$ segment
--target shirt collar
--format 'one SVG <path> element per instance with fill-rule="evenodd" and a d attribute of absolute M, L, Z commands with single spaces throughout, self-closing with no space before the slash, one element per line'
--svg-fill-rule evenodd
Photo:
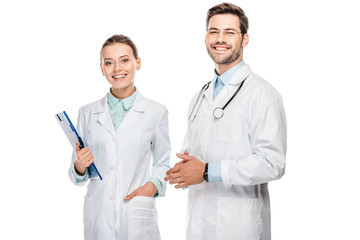
<path fill-rule="evenodd" d="M 114 96 L 111 91 L 111 88 L 108 94 L 108 103 L 111 109 L 114 109 L 118 103 L 122 104 L 125 110 L 129 110 L 133 105 L 135 101 L 136 97 L 138 93 L 138 91 L 136 87 L 135 88 L 135 92 L 130 96 L 124 99 L 119 99 Z"/>
<path fill-rule="evenodd" d="M 239 70 L 243 65 L 244 67 L 245 63 L 243 59 L 242 61 L 219 76 L 219 74 L 218 76 L 215 70 L 214 73 L 214 79 L 216 80 L 217 77 L 219 77 L 219 80 L 223 83 L 224 87 L 231 79 L 237 70 Z"/>

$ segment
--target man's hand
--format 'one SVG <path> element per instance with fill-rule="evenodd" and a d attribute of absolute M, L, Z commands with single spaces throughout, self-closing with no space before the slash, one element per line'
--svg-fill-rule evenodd
<path fill-rule="evenodd" d="M 157 189 L 155 185 L 151 182 L 147 182 L 146 184 L 142 186 L 135 190 L 123 199 L 127 200 L 131 200 L 133 197 L 137 196 L 141 196 L 154 197 L 157 192 Z"/>
<path fill-rule="evenodd" d="M 183 160 L 175 164 L 175 166 L 167 171 L 167 176 L 165 177 L 165 181 L 169 181 L 170 184 L 176 184 L 175 188 L 180 188 L 196 184 L 203 182 L 203 175 L 205 168 L 205 163 L 192 156 L 191 156 L 186 152 L 183 154 L 176 154 L 179 158 Z"/>

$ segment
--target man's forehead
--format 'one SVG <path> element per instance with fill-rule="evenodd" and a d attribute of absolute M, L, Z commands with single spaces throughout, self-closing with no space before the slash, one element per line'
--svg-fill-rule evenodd
<path fill-rule="evenodd" d="M 217 14 L 210 18 L 208 28 L 229 29 L 227 28 L 238 29 L 240 28 L 240 23 L 239 19 L 236 15 L 230 14 Z"/>

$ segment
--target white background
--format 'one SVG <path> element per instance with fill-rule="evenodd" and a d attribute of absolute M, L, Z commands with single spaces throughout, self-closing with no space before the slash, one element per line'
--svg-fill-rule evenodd
<path fill-rule="evenodd" d="M 180 149 L 185 130 L 187 107 L 192 95 L 212 78 L 213 64 L 206 52 L 204 44 L 206 10 L 221 1 L 79 1 L 23 1 L 2 1 L 0 5 L 1 42 L 0 47 L 0 111 L 1 160 L 0 203 L 0 239 L 83 239 L 82 206 L 86 188 L 72 186 L 67 175 L 72 149 L 55 119 L 54 114 L 65 109 L 76 123 L 78 107 L 101 98 L 108 92 L 109 85 L 100 73 L 99 54 L 102 43 L 113 34 L 120 33 L 130 36 L 138 46 L 143 68 L 137 72 L 136 84 L 144 95 L 166 105 L 169 111 L 170 133 L 173 148 L 171 166 L 178 162 L 175 153 Z M 341 1 L 255 1 L 233 1 L 244 9 L 249 19 L 250 44 L 246 47 L 244 58 L 254 72 L 268 80 L 282 95 L 288 119 L 288 149 L 286 174 L 282 179 L 269 184 L 272 206 L 272 232 L 274 240 L 333 239 L 360 239 L 359 226 L 360 207 L 359 178 L 359 105 L 360 101 L 359 74 L 359 16 L 356 1 L 345 0 Z M 170 185 L 166 197 L 157 201 L 161 234 L 164 240 L 184 239 L 185 233 L 187 190 L 176 190 Z"/>

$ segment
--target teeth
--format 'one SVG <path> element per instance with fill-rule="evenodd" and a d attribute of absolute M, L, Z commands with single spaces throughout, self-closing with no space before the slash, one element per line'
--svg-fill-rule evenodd
<path fill-rule="evenodd" d="M 215 47 L 216 50 L 226 50 L 228 48 L 222 47 Z"/>
<path fill-rule="evenodd" d="M 115 79 L 123 78 L 127 75 L 120 75 L 118 76 L 114 76 Z"/>

